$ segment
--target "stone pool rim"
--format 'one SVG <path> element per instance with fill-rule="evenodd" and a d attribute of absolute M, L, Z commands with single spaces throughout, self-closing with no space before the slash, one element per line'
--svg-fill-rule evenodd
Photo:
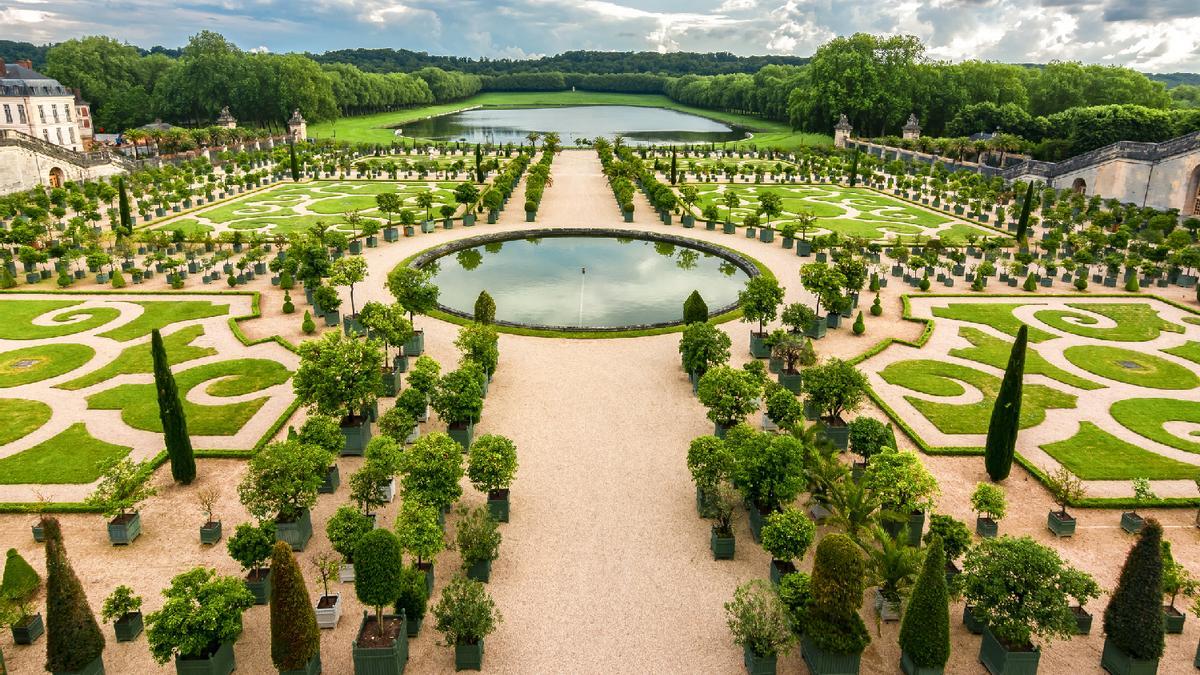
<path fill-rule="evenodd" d="M 719 257 L 737 267 L 750 278 L 762 275 L 761 264 L 741 252 L 716 244 L 674 234 L 616 228 L 561 227 L 518 230 L 477 235 L 444 243 L 421 251 L 401 264 L 416 268 L 422 268 L 434 261 L 459 251 L 497 242 L 550 238 L 622 238 L 679 245 Z M 598 337 L 619 337 L 632 332 L 677 329 L 684 325 L 682 319 L 675 321 L 605 327 L 583 326 L 567 326 L 494 320 L 493 325 L 501 329 L 527 330 L 547 333 L 578 334 L 593 334 Z M 473 314 L 437 303 L 437 313 L 463 321 L 474 321 Z M 709 311 L 710 320 L 740 311 L 737 302 Z"/>

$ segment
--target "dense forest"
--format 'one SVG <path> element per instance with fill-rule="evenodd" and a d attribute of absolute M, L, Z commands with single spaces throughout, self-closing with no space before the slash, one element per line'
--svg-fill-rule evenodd
<path fill-rule="evenodd" d="M 311 121 L 464 99 L 480 91 L 550 91 L 571 90 L 663 94 L 682 104 L 784 121 L 799 130 L 828 133 L 840 114 L 847 114 L 858 136 L 876 137 L 897 134 L 911 112 L 917 114 L 927 136 L 964 137 L 981 132 L 1002 132 L 1039 158 L 1058 159 L 1120 140 L 1159 141 L 1200 128 L 1200 76 L 1183 73 L 1151 77 L 1127 68 L 1066 62 L 1020 65 L 978 61 L 951 63 L 930 60 L 919 38 L 855 34 L 826 42 L 810 57 L 739 57 L 728 54 L 575 51 L 534 60 L 474 59 L 389 49 L 352 49 L 316 55 L 253 53 L 241 50 L 217 33 L 205 31 L 191 38 L 184 48 L 142 50 L 106 37 L 86 37 L 43 48 L 26 43 L 0 42 L 0 57 L 33 59 L 46 74 L 79 89 L 93 105 L 98 128 L 122 130 L 159 118 L 185 125 L 210 123 L 225 104 L 242 123 L 278 128 L 296 107 Z"/>

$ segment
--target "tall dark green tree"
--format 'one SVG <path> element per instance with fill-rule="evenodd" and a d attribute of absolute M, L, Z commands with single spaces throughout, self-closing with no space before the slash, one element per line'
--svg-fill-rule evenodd
<path fill-rule="evenodd" d="M 674 146 L 672 146 L 671 151 L 670 178 L 670 183 L 674 186 L 677 182 L 677 152 Z"/>
<path fill-rule="evenodd" d="M 128 195 L 124 176 L 119 176 L 118 181 L 119 215 L 120 221 L 120 231 L 122 235 L 128 235 L 132 233 L 133 226 Z"/>
<path fill-rule="evenodd" d="M 1008 477 L 1011 469 L 1019 427 L 1027 338 L 1027 325 L 1022 325 L 1013 344 L 1003 380 L 991 415 L 985 447 L 985 465 L 988 473 L 993 481 L 1001 481 Z"/>
<path fill-rule="evenodd" d="M 161 423 L 164 431 L 166 448 L 170 459 L 173 479 L 184 484 L 189 484 L 196 477 L 196 467 L 182 403 L 167 357 L 161 335 L 158 329 L 153 329 L 152 334 L 152 356 Z"/>
<path fill-rule="evenodd" d="M 1030 181 L 1023 200 L 1016 231 L 1016 238 L 1018 242 L 1023 242 L 1026 240 L 1030 215 L 1034 197 L 1034 182 Z"/>
<path fill-rule="evenodd" d="M 486 324 L 494 323 L 496 307 L 494 300 L 486 290 L 481 290 L 474 305 L 474 318 L 477 323 Z"/>
<path fill-rule="evenodd" d="M 698 290 L 694 290 L 684 302 L 683 309 L 683 320 L 685 324 L 690 324 L 700 322 L 706 322 L 709 317 L 709 310 Z"/>
<path fill-rule="evenodd" d="M 47 614 L 46 618 L 47 652 L 46 670 L 53 673 L 81 671 L 103 654 L 105 641 L 80 582 L 67 558 L 59 523 L 55 518 L 47 517 L 40 522 L 44 529 L 47 572 Z"/>
<path fill-rule="evenodd" d="M 1165 649 L 1162 602 L 1163 560 L 1162 553 L 1162 526 L 1154 519 L 1147 519 L 1137 541 L 1128 554 L 1115 589 L 1103 616 L 1104 631 L 1108 640 L 1131 657 L 1141 660 L 1153 660 L 1161 658 Z"/>
<path fill-rule="evenodd" d="M 899 640 L 903 653 L 910 659 L 913 665 L 924 668 L 939 669 L 944 667 L 950 655 L 948 593 L 946 580 L 944 548 L 940 537 L 934 536 L 926 550 L 923 568 L 914 588 L 902 622 Z"/>
<path fill-rule="evenodd" d="M 476 182 L 483 183 L 485 178 L 482 163 L 482 151 L 481 146 L 478 142 L 475 146 L 474 154 L 475 164 Z"/>
<path fill-rule="evenodd" d="M 855 187 L 856 185 L 859 168 L 860 152 L 856 147 L 852 159 L 849 174 L 849 187 Z"/>
<path fill-rule="evenodd" d="M 290 172 L 293 182 L 298 182 L 299 178 L 299 169 L 294 142 L 289 145 L 289 156 Z"/>
<path fill-rule="evenodd" d="M 284 542 L 276 542 L 272 552 L 270 612 L 271 642 L 272 661 L 279 671 L 300 671 L 305 669 L 310 660 L 320 652 L 320 637 L 314 609 L 308 598 L 306 585 L 290 545 Z"/>

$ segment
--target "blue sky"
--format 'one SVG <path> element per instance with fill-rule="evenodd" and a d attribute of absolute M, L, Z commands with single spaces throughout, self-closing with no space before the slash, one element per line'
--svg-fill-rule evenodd
<path fill-rule="evenodd" d="M 932 58 L 955 60 L 978 58 L 1016 62 L 1043 62 L 1055 59 L 1126 65 L 1150 72 L 1200 71 L 1200 0 L 661 0 L 277 0 L 0 0 L 0 38 L 43 42 L 101 33 L 143 46 L 180 46 L 189 35 L 204 29 L 219 31 L 244 48 L 277 52 L 365 47 L 395 47 L 441 54 L 522 58 L 574 49 L 728 51 L 740 54 L 772 53 L 806 55 L 829 38 L 859 31 L 914 34 L 925 40 Z"/>

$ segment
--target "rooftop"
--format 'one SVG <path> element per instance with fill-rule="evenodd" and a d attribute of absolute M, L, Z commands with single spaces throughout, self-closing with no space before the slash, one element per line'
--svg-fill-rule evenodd
<path fill-rule="evenodd" d="M 32 69 L 30 61 L 21 61 L 9 64 L 0 59 L 0 96 L 74 96 L 73 92 L 65 87 L 59 82 Z"/>

